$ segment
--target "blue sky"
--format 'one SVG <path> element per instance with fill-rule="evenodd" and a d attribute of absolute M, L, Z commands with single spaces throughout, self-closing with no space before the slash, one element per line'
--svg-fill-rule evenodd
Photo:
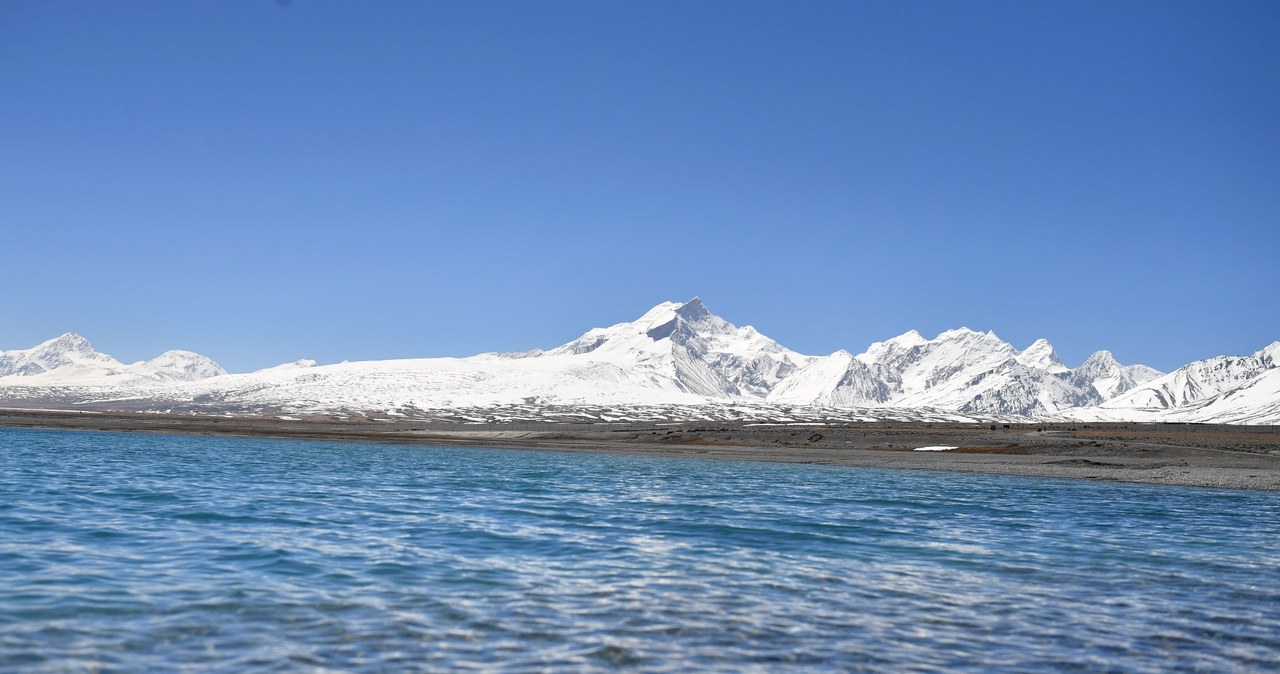
<path fill-rule="evenodd" d="M 557 345 L 594 326 L 632 319 L 659 301 L 700 295 L 714 311 L 806 353 L 854 350 L 914 327 L 929 336 L 960 325 L 995 332 L 1020 347 L 1047 336 L 1071 366 L 1099 347 L 1164 370 L 1217 353 L 1249 353 L 1280 337 L 1280 85 L 1280 4 L 1272 2 L 321 2 L 0 2 L 0 349 L 23 348 L 70 330 L 125 361 L 150 357 L 172 347 L 197 350 L 240 372 L 306 356 L 322 361 L 477 353 Z"/>

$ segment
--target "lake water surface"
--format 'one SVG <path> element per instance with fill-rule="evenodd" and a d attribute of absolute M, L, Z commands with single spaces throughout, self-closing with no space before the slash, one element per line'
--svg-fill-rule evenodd
<path fill-rule="evenodd" d="M 991 476 L 547 452 L 101 433 L 0 430 L 0 669 L 30 671 L 409 671 L 780 671 L 1263 671 L 1280 669 L 1280 494 Z"/>

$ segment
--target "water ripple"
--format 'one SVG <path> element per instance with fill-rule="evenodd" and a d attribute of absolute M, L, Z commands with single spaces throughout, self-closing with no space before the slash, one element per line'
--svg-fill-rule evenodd
<path fill-rule="evenodd" d="M 0 670 L 288 671 L 318 669 L 350 671 L 778 671 L 1259 671 L 1280 668 L 1280 499 L 1271 494 L 997 477 L 559 453 L 42 431 L 0 431 Z"/>

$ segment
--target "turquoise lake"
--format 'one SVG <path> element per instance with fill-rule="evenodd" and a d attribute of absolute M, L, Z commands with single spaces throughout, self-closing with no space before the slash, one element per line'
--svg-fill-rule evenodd
<path fill-rule="evenodd" d="M 0 670 L 9 671 L 630 671 L 1206 672 L 1274 671 L 1280 668 L 1280 494 L 939 473 L 533 451 L 77 432 L 0 430 Z"/>

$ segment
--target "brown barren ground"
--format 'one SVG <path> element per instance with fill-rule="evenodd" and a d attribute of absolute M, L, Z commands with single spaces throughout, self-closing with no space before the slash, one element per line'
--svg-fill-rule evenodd
<path fill-rule="evenodd" d="M 319 440 L 477 446 L 616 453 L 902 469 L 952 471 L 1242 489 L 1280 490 L 1280 427 L 1171 424 L 1089 423 L 1024 424 L 993 428 L 988 424 L 919 423 L 859 423 L 811 426 L 703 422 L 639 425 L 480 424 L 464 425 L 350 415 L 345 418 L 314 416 L 288 421 L 271 416 L 228 416 L 0 409 L 0 427 L 272 437 Z M 957 446 L 951 451 L 917 452 L 914 447 Z"/>

